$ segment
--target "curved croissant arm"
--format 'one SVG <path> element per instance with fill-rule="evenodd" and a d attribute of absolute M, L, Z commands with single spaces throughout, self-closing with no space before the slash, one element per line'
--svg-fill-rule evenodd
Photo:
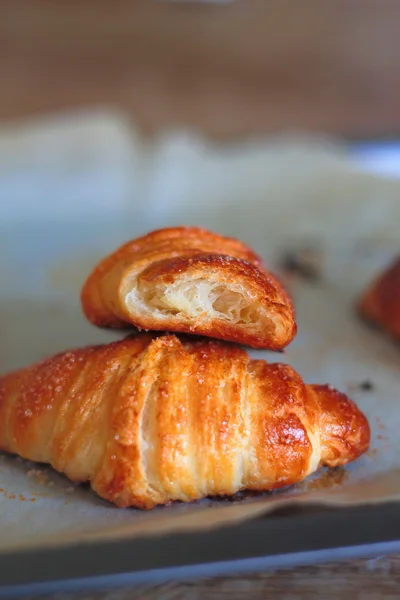
<path fill-rule="evenodd" d="M 276 278 L 266 271 L 259 257 L 239 241 L 217 235 L 200 228 L 180 227 L 156 231 L 136 240 L 127 243 L 100 263 L 86 281 L 81 296 L 83 311 L 87 318 L 97 326 L 125 328 L 129 323 L 141 329 L 193 333 L 259 347 L 278 350 L 290 343 L 296 332 L 294 309 L 290 298 Z"/>
<path fill-rule="evenodd" d="M 48 463 L 76 482 L 88 481 L 99 495 L 121 507 L 134 506 L 146 509 L 175 500 L 190 501 L 210 495 L 229 495 L 245 489 L 270 490 L 296 483 L 323 465 L 336 466 L 354 460 L 368 448 L 370 434 L 367 420 L 351 400 L 328 386 L 307 386 L 290 366 L 250 359 L 243 349 L 223 342 L 180 340 L 175 335 L 154 336 L 140 334 L 109 345 L 85 348 L 57 355 L 36 365 L 0 378 L 0 448 L 34 461 Z"/>
<path fill-rule="evenodd" d="M 385 271 L 372 282 L 361 298 L 358 305 L 358 310 L 363 317 L 379 326 L 386 331 L 392 336 L 400 339 L 400 255 L 394 261 Z"/>

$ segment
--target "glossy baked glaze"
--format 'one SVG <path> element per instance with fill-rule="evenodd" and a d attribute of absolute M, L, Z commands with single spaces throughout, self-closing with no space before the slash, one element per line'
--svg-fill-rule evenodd
<path fill-rule="evenodd" d="M 264 267 L 260 258 L 240 241 L 215 234 L 200 228 L 190 227 L 178 227 L 156 231 L 128 243 L 100 262 L 86 281 L 81 294 L 82 306 L 85 315 L 93 324 L 103 327 L 125 328 L 130 325 L 146 330 L 172 331 L 196 334 L 232 341 L 252 346 L 279 350 L 291 342 L 296 332 L 295 314 L 291 299 L 279 281 Z M 150 306 L 141 311 L 139 302 L 129 304 L 128 299 L 133 286 L 137 289 L 138 298 L 147 285 L 154 290 L 172 286 L 178 282 L 193 282 L 201 279 L 217 281 L 226 286 L 241 287 L 270 318 L 270 326 L 238 324 L 205 311 L 194 317 L 187 317 L 182 313 L 164 315 Z M 143 307 L 147 304 L 144 298 Z"/>
<path fill-rule="evenodd" d="M 373 281 L 359 301 L 358 308 L 361 315 L 368 320 L 382 328 L 395 338 L 400 339 L 400 255 L 391 263 L 389 267 L 385 270 Z"/>
<path fill-rule="evenodd" d="M 223 342 L 163 335 L 139 334 L 105 346 L 89 347 L 59 354 L 40 363 L 0 378 L 0 449 L 17 454 L 27 459 L 50 464 L 74 481 L 88 481 L 99 495 L 121 507 L 134 506 L 146 509 L 175 500 L 190 501 L 210 495 L 228 495 L 244 489 L 270 490 L 296 483 L 323 465 L 341 465 L 355 459 L 369 447 L 369 428 L 367 420 L 351 401 L 328 386 L 307 386 L 290 366 L 250 359 L 243 349 Z"/>

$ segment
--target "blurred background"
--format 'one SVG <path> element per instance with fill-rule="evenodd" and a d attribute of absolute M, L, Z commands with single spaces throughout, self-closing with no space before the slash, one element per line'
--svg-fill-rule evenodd
<path fill-rule="evenodd" d="M 400 42 L 398 31 L 400 4 L 395 0 L 304 0 L 297 2 L 282 0 L 239 0 L 227 3 L 199 2 L 158 2 L 151 0 L 118 0 L 111 3 L 106 0 L 60 0 L 55 3 L 44 0 L 2 0 L 0 11 L 0 71 L 2 79 L 0 99 L 0 121 L 7 122 L 83 107 L 113 107 L 125 111 L 146 135 L 177 126 L 193 127 L 212 137 L 226 139 L 294 129 L 332 133 L 350 138 L 395 137 L 400 130 Z"/>
<path fill-rule="evenodd" d="M 354 196 L 354 176 L 350 185 L 343 174 L 356 169 L 397 179 L 400 175 L 400 148 L 397 142 L 400 131 L 400 4 L 395 0 L 304 0 L 295 3 L 284 0 L 239 0 L 212 2 L 138 0 L 94 1 L 3 0 L 0 7 L 0 204 L 0 223 L 28 221 L 93 220 L 130 210 L 130 219 L 123 218 L 114 238 L 131 237 L 148 229 L 179 223 L 201 224 L 252 241 L 262 253 L 266 211 L 281 223 L 285 219 L 284 204 L 292 208 L 307 200 L 338 208 Z M 359 185 L 379 197 L 382 182 L 358 177 Z M 308 220 L 299 218 L 296 228 L 305 235 L 314 232 Z"/>

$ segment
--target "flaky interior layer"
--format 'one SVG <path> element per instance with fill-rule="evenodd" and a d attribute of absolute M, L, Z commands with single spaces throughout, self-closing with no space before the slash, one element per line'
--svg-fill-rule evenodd
<path fill-rule="evenodd" d="M 231 286 L 223 282 L 202 278 L 187 280 L 180 280 L 167 284 L 157 284 L 145 282 L 141 282 L 139 287 L 130 294 L 127 301 L 133 310 L 141 310 L 145 308 L 157 313 L 159 317 L 179 316 L 180 318 L 195 319 L 201 318 L 220 319 L 238 326 L 242 325 L 253 329 L 261 326 L 270 330 L 275 328 L 273 323 L 257 300 L 252 298 L 246 290 L 240 285 Z"/>

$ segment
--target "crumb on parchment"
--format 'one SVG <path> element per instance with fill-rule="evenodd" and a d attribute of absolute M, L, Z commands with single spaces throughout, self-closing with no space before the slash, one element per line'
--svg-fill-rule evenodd
<path fill-rule="evenodd" d="M 347 387 L 349 393 L 359 391 L 367 392 L 374 391 L 375 389 L 375 384 L 370 379 L 366 379 L 360 382 L 351 382 L 347 384 Z"/>
<path fill-rule="evenodd" d="M 322 278 L 323 268 L 322 252 L 320 247 L 308 244 L 297 248 L 284 251 L 281 256 L 279 262 L 279 267 L 282 272 L 289 275 L 292 275 L 309 282 L 317 282 Z"/>
<path fill-rule="evenodd" d="M 375 387 L 372 381 L 368 379 L 366 380 L 365 380 L 359 384 L 359 388 L 363 391 L 373 391 Z"/>
<path fill-rule="evenodd" d="M 32 468 L 25 473 L 29 477 L 35 477 L 39 484 L 43 485 L 48 482 L 47 481 L 48 477 L 48 473 L 46 471 Z"/>

